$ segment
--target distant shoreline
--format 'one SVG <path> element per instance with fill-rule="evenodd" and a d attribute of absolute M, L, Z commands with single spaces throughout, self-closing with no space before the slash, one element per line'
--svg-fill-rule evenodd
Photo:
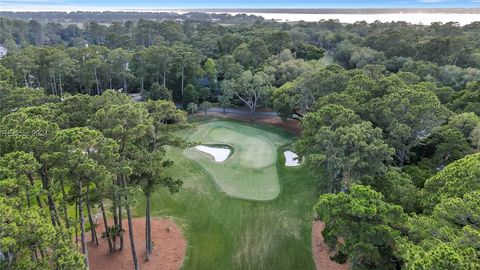
<path fill-rule="evenodd" d="M 83 12 L 128 12 L 151 13 L 186 13 L 191 12 L 214 13 L 274 13 L 297 14 L 402 14 L 406 13 L 411 14 L 468 14 L 480 14 L 480 7 L 476 8 L 313 8 L 309 9 L 305 8 L 229 8 L 157 8 L 150 8 L 105 8 L 99 7 L 94 9 L 90 9 L 85 7 L 77 7 L 70 10 L 26 10 L 22 9 L 16 10 L 0 10 L 0 13 L 5 12 L 23 13 L 48 12 L 62 13 Z"/>
<path fill-rule="evenodd" d="M 253 23 L 258 19 L 288 23 L 301 21 L 308 22 L 315 22 L 331 20 L 336 20 L 341 23 L 351 24 L 359 22 L 373 23 L 377 21 L 386 23 L 403 21 L 410 24 L 427 25 L 434 23 L 445 23 L 454 22 L 461 26 L 467 25 L 480 20 L 480 8 L 420 8 L 400 9 L 396 8 L 386 9 L 374 9 L 167 9 L 129 9 L 101 11 L 39 11 L 35 12 L 19 11 L 0 11 L 0 17 L 28 20 L 34 19 L 44 22 L 79 23 L 87 21 L 96 21 L 102 23 L 109 23 L 116 20 L 136 20 L 140 19 L 155 20 L 183 20 L 192 19 L 228 23 L 248 22 Z"/>
<path fill-rule="evenodd" d="M 263 9 L 259 8 L 246 9 L 242 8 L 238 9 L 233 8 L 231 9 L 216 8 L 206 9 L 168 9 L 168 11 L 181 12 L 201 12 L 224 13 L 278 13 L 301 14 L 383 14 L 406 13 L 430 13 L 453 14 L 480 14 L 480 7 L 478 8 L 357 8 L 314 8 L 310 9 L 302 8 L 267 8 Z M 139 11 L 143 9 L 138 9 Z"/>
<path fill-rule="evenodd" d="M 390 13 L 328 13 L 330 14 L 322 13 L 245 13 L 248 15 L 253 15 L 261 17 L 267 20 L 272 20 L 280 22 L 297 22 L 301 21 L 310 22 L 316 22 L 324 20 L 337 20 L 342 23 L 352 24 L 358 22 L 374 23 L 374 22 L 379 21 L 384 23 L 401 21 L 412 24 L 425 25 L 429 25 L 436 22 L 443 23 L 455 22 L 462 26 L 478 21 L 480 21 L 480 14 L 472 13 L 394 13 L 390 12 Z M 235 15 L 240 13 L 230 13 L 228 14 Z"/>

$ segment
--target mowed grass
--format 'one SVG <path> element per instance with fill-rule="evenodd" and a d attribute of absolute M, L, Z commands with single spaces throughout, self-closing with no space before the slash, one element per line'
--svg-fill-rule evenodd
<path fill-rule="evenodd" d="M 233 148 L 233 154 L 226 160 L 222 162 L 215 162 L 213 157 L 209 154 L 200 151 L 193 147 L 184 150 L 183 153 L 189 158 L 194 160 L 202 166 L 210 175 L 218 186 L 221 192 L 224 192 L 230 196 L 244 199 L 255 200 L 270 200 L 276 198 L 280 192 L 280 186 L 276 167 L 277 157 L 277 148 L 287 143 L 287 139 L 273 132 L 246 125 L 241 123 L 214 119 L 208 122 L 198 126 L 196 131 L 186 136 L 189 141 L 196 142 L 203 144 L 225 144 Z"/>
<path fill-rule="evenodd" d="M 188 242 L 187 258 L 184 263 L 183 269 L 204 269 L 209 270 L 226 269 L 314 269 L 310 240 L 312 213 L 312 207 L 316 198 L 313 180 L 304 167 L 288 168 L 284 166 L 283 148 L 292 142 L 292 137 L 283 131 L 274 127 L 240 123 L 240 122 L 209 119 L 200 124 L 198 130 L 202 130 L 202 126 L 220 122 L 235 129 L 242 128 L 248 129 L 254 127 L 264 132 L 267 138 L 272 133 L 281 138 L 276 144 L 275 163 L 280 190 L 279 196 L 270 201 L 257 201 L 234 198 L 224 193 L 220 192 L 215 180 L 206 168 L 196 161 L 186 157 L 180 148 L 167 148 L 168 157 L 176 163 L 167 173 L 183 180 L 184 184 L 181 192 L 171 195 L 162 188 L 158 188 L 152 197 L 152 216 L 173 217 L 182 227 Z M 141 195 L 136 208 L 136 215 L 144 216 L 145 201 Z M 278 145 L 284 141 L 284 146 Z"/>

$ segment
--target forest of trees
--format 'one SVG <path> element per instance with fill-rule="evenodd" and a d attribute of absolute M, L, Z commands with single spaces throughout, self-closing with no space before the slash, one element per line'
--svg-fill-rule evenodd
<path fill-rule="evenodd" d="M 146 11 L 141 12 L 129 11 L 91 11 L 53 12 L 26 12 L 0 11 L 0 17 L 13 19 L 26 20 L 35 20 L 44 23 L 48 23 L 52 22 L 57 23 L 69 23 L 73 24 L 78 23 L 82 23 L 86 21 L 94 21 L 100 23 L 110 23 L 113 21 L 123 21 L 144 19 L 147 20 L 185 20 L 208 21 L 212 21 L 224 23 L 251 23 L 263 19 L 257 16 L 243 14 L 247 11 L 240 12 L 236 15 L 232 15 L 225 13 L 207 13 L 193 10 L 189 10 L 189 12 L 184 13 L 166 12 L 168 11 L 158 12 L 154 11 L 150 12 Z M 464 10 L 459 10 L 459 12 L 467 12 Z"/>
<path fill-rule="evenodd" d="M 314 208 L 318 218 L 327 224 L 323 233 L 327 243 L 335 252 L 334 260 L 342 263 L 348 261 L 353 269 L 473 269 L 480 268 L 480 68 L 480 21 L 461 27 L 454 23 L 420 26 L 402 22 L 341 24 L 337 21 L 282 23 L 259 20 L 249 23 L 222 24 L 208 21 L 115 21 L 107 25 L 92 21 L 77 25 L 0 18 L 0 43 L 8 49 L 8 54 L 0 60 L 0 251 L 6 259 L 0 262 L 12 269 L 69 269 L 87 267 L 85 238 L 87 221 L 92 225 L 91 208 L 97 207 L 102 211 L 111 253 L 123 247 L 113 246 L 111 239 L 122 237 L 122 213 L 131 221 L 132 198 L 142 193 L 148 200 L 154 186 L 163 186 L 173 193 L 180 190 L 181 180 L 165 177 L 163 171 L 172 164 L 164 155 L 164 145 L 187 146 L 172 133 L 188 127 L 186 110 L 192 113 L 216 104 L 220 107 L 245 106 L 253 116 L 258 107 L 272 107 L 283 119 L 302 114 L 302 133 L 293 146 L 315 177 L 320 198 Z M 134 102 L 124 93 L 140 93 L 146 102 Z M 107 212 L 113 215 L 114 224 L 107 224 Z M 108 209 L 103 205 L 104 198 L 113 202 Z M 82 245 L 77 251 L 73 237 Z M 27 230 L 34 221 L 36 230 Z M 150 216 L 146 208 L 147 230 Z"/>

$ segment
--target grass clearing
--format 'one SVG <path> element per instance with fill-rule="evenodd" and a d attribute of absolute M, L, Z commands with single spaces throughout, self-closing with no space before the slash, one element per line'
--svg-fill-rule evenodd
<path fill-rule="evenodd" d="M 210 128 L 202 128 L 203 125 L 211 125 L 215 123 L 231 130 L 255 128 L 256 139 L 279 136 L 279 140 L 275 142 L 274 163 L 281 192 L 275 199 L 267 201 L 246 200 L 234 198 L 219 191 L 217 183 L 210 172 L 197 161 L 186 157 L 181 149 L 168 147 L 168 156 L 176 163 L 167 173 L 184 181 L 182 192 L 172 195 L 159 187 L 152 196 L 152 216 L 172 216 L 182 226 L 188 243 L 187 256 L 183 269 L 270 269 L 274 270 L 285 269 L 314 269 L 310 239 L 311 233 L 312 207 L 316 198 L 314 182 L 304 167 L 288 168 L 284 166 L 285 160 L 283 154 L 284 147 L 292 141 L 291 135 L 276 127 L 230 121 L 202 118 L 197 130 L 208 134 Z M 145 201 L 141 195 L 136 208 L 136 215 L 144 216 Z M 224 142 L 213 142 L 224 144 L 232 144 Z"/>
<path fill-rule="evenodd" d="M 287 143 L 286 139 L 274 133 L 233 121 L 212 120 L 199 126 L 196 131 L 187 136 L 190 141 L 198 142 L 204 145 L 218 145 L 222 144 L 229 145 L 233 150 L 232 155 L 226 160 L 220 163 L 214 161 L 210 155 L 200 151 L 194 147 L 186 149 L 183 152 L 187 157 L 194 160 L 202 166 L 211 176 L 221 191 L 230 196 L 250 200 L 270 200 L 276 198 L 280 192 L 280 185 L 278 179 L 276 164 L 277 158 L 277 148 Z"/>

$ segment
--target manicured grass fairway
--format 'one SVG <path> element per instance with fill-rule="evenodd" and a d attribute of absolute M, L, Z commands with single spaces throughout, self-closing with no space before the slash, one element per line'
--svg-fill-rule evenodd
<path fill-rule="evenodd" d="M 211 174 L 198 162 L 186 157 L 180 148 L 167 148 L 170 159 L 176 163 L 168 172 L 184 181 L 182 192 L 172 195 L 160 188 L 152 195 L 152 216 L 170 216 L 183 225 L 188 244 L 187 256 L 183 269 L 204 269 L 209 270 L 226 269 L 314 269 L 313 259 L 311 255 L 310 240 L 312 212 L 312 207 L 315 201 L 314 183 L 304 167 L 288 168 L 284 166 L 283 150 L 281 144 L 287 145 L 293 138 L 282 130 L 270 126 L 239 123 L 241 122 L 201 118 L 197 132 L 206 131 L 210 125 L 220 125 L 233 131 L 245 128 L 245 132 L 254 132 L 259 139 L 264 134 L 277 149 L 274 157 L 278 181 L 280 185 L 280 195 L 274 199 L 267 201 L 258 201 L 235 198 L 222 192 Z M 139 203 L 136 209 L 137 214 L 143 217 L 145 204 L 143 197 L 139 197 Z M 202 136 L 186 132 L 190 136 L 198 138 Z M 231 132 L 233 139 L 240 135 Z M 250 176 L 249 172 L 245 172 L 245 176 Z M 233 141 L 228 143 L 232 145 L 237 142 Z"/>
<path fill-rule="evenodd" d="M 280 185 L 278 179 L 276 164 L 277 160 L 277 148 L 287 143 L 289 141 L 278 134 L 236 122 L 229 122 L 218 120 L 214 120 L 207 123 L 200 125 L 196 131 L 188 136 L 190 141 L 198 142 L 202 144 L 225 144 L 231 146 L 234 150 L 232 155 L 226 160 L 222 162 L 215 162 L 213 157 L 192 147 L 184 150 L 184 155 L 198 162 L 210 175 L 218 186 L 221 191 L 233 197 L 252 200 L 270 200 L 276 198 L 280 192 Z"/>

